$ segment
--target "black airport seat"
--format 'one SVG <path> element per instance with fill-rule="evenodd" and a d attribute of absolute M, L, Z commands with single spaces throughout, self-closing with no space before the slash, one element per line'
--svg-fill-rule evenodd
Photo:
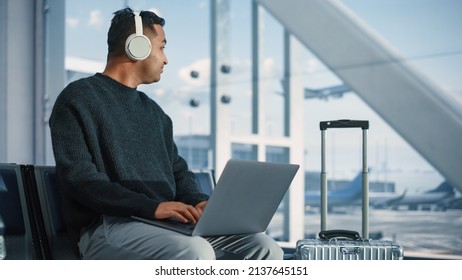
<path fill-rule="evenodd" d="M 21 172 L 21 166 L 16 164 L 12 164 L 0 163 L 0 215 L 2 218 L 4 226 L 4 235 L 6 255 L 6 259 L 12 260 L 31 259 L 42 259 L 40 244 L 36 228 L 35 221 L 32 215 L 31 210 L 28 206 L 28 195 L 26 192 L 26 188 L 23 182 Z"/>
<path fill-rule="evenodd" d="M 40 209 L 43 217 L 44 233 L 44 240 L 42 243 L 47 247 L 45 250 L 45 259 L 53 259 L 68 260 L 79 259 L 79 255 L 76 247 L 69 237 L 63 218 L 60 196 L 56 184 L 55 166 L 33 166 L 33 173 L 35 184 L 37 190 Z"/>

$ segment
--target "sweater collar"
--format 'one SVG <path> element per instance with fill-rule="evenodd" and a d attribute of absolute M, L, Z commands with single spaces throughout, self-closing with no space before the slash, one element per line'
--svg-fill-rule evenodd
<path fill-rule="evenodd" d="M 104 81 L 112 86 L 118 90 L 116 91 L 127 93 L 135 93 L 137 92 L 137 88 L 132 88 L 125 85 L 110 77 L 98 72 L 98 73 L 95 74 L 95 77 L 97 77 L 104 80 Z"/>

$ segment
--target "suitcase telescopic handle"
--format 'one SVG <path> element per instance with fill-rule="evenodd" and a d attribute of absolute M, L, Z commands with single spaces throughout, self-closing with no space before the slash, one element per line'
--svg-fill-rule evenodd
<path fill-rule="evenodd" d="M 360 234 L 356 231 L 346 230 L 326 230 L 324 231 L 320 231 L 318 235 L 321 240 L 329 240 L 335 238 L 341 238 L 355 240 L 360 240 L 361 238 Z"/>
<path fill-rule="evenodd" d="M 362 157 L 363 155 L 362 162 L 362 238 L 369 239 L 369 191 L 368 176 L 367 153 L 367 132 L 369 128 L 369 121 L 365 120 L 356 120 L 342 119 L 344 120 L 324 121 L 320 122 L 321 136 L 321 231 L 327 230 L 327 186 L 326 158 L 325 153 L 326 148 L 325 143 L 326 132 L 328 128 L 361 128 L 363 137 L 362 138 Z"/>
<path fill-rule="evenodd" d="M 363 129 L 369 129 L 369 121 L 365 120 L 354 120 L 344 119 L 342 120 L 328 121 L 324 121 L 320 122 L 320 129 L 322 130 L 326 130 L 329 128 L 355 128 L 357 127 Z"/>

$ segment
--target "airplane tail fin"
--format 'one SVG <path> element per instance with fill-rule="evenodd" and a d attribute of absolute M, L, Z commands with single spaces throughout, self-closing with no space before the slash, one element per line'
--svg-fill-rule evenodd
<path fill-rule="evenodd" d="M 340 190 L 337 192 L 343 196 L 348 197 L 352 199 L 360 198 L 362 193 L 362 172 L 359 172 L 353 180 L 345 187 Z"/>
<path fill-rule="evenodd" d="M 451 193 L 455 193 L 454 188 L 446 181 L 444 181 L 435 189 L 429 191 L 426 193 L 434 193 L 439 192 L 437 193 L 444 192 Z"/>

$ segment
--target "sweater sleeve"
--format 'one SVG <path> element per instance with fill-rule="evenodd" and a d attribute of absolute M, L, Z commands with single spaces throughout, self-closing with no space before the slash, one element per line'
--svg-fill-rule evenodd
<path fill-rule="evenodd" d="M 151 218 L 161 200 L 147 196 L 142 193 L 136 192 L 118 183 L 111 181 L 104 170 L 98 170 L 87 142 L 90 141 L 86 132 L 92 124 L 85 119 L 89 113 L 86 105 L 73 100 L 68 90 L 67 94 L 61 94 L 56 102 L 50 120 L 50 124 L 53 148 L 55 157 L 58 182 L 63 193 L 85 207 L 97 213 L 110 215 L 125 216 L 137 215 Z"/>

